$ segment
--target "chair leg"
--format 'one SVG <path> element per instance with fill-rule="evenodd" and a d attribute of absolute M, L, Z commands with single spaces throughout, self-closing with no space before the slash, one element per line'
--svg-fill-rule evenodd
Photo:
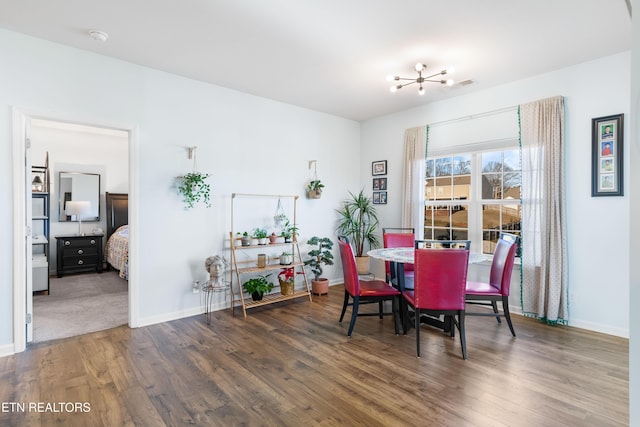
<path fill-rule="evenodd" d="M 407 336 L 408 326 L 408 304 L 406 300 L 401 296 L 399 297 L 401 308 L 401 315 L 400 313 L 402 323 L 403 331 L 403 335 Z"/>
<path fill-rule="evenodd" d="M 396 335 L 399 335 L 399 306 L 400 302 L 398 296 L 394 296 L 392 300 L 392 310 L 394 322 L 394 330 Z"/>
<path fill-rule="evenodd" d="M 512 323 L 510 315 L 508 300 L 508 296 L 503 296 L 502 299 L 503 309 L 504 315 L 507 321 L 509 327 L 513 336 L 515 337 L 516 336 Z"/>
<path fill-rule="evenodd" d="M 493 309 L 494 313 L 496 314 L 496 318 L 498 323 L 501 323 L 501 321 L 497 305 L 497 302 L 494 300 L 491 301 L 491 302 Z"/>
<path fill-rule="evenodd" d="M 466 360 L 467 358 L 466 342 L 465 325 L 465 312 L 464 310 L 460 310 L 459 312 L 458 310 L 458 326 L 460 337 L 460 339 L 462 350 L 463 359 Z"/>
<path fill-rule="evenodd" d="M 379 303 L 379 319 L 383 319 L 383 300 L 380 300 Z"/>
<path fill-rule="evenodd" d="M 415 314 L 415 325 L 416 333 L 415 331 L 416 337 L 416 345 L 417 357 L 420 358 L 420 340 L 419 336 L 420 330 L 420 309 L 416 308 L 414 308 Z"/>
<path fill-rule="evenodd" d="M 348 332 L 348 337 L 351 337 L 352 332 L 354 328 L 358 314 L 359 302 L 359 296 L 354 296 L 354 300 L 352 308 L 352 316 Z"/>
<path fill-rule="evenodd" d="M 341 314 L 339 321 L 339 323 L 341 323 L 345 314 L 348 305 L 349 295 L 349 294 L 345 289 L 345 293 L 343 306 Z"/>

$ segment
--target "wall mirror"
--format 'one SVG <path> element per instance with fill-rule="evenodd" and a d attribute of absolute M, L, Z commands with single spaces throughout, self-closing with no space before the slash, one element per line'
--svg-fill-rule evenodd
<path fill-rule="evenodd" d="M 59 222 L 78 221 L 77 215 L 69 215 L 67 211 L 67 202 L 72 201 L 78 201 L 89 202 L 89 206 L 82 216 L 81 221 L 100 221 L 100 174 L 72 172 L 59 172 L 58 190 L 59 214 Z"/>

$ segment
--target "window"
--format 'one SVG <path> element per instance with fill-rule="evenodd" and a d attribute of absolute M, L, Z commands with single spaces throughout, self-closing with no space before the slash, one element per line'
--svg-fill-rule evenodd
<path fill-rule="evenodd" d="M 502 150 L 482 151 L 426 158 L 424 234 L 424 239 L 447 240 L 472 240 L 472 250 L 492 255 L 501 231 L 520 234 L 520 221 L 521 207 L 520 200 L 521 178 L 520 156 L 517 147 Z"/>

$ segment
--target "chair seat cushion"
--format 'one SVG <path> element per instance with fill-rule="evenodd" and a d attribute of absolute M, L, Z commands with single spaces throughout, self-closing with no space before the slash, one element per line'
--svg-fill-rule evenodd
<path fill-rule="evenodd" d="M 360 280 L 360 296 L 391 296 L 398 295 L 401 293 L 386 282 L 379 280 L 374 280 L 368 281 Z"/>
<path fill-rule="evenodd" d="M 479 282 L 467 281 L 466 286 L 466 295 L 494 295 L 498 296 L 501 295 L 501 291 L 499 288 L 495 287 L 488 283 Z"/>

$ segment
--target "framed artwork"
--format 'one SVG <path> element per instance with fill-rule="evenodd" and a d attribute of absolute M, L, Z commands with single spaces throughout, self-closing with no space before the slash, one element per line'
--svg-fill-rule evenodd
<path fill-rule="evenodd" d="M 373 204 L 387 204 L 387 192 L 385 191 L 374 191 L 373 194 Z"/>
<path fill-rule="evenodd" d="M 601 117 L 592 119 L 592 197 L 609 196 L 623 196 L 623 114 Z"/>
<path fill-rule="evenodd" d="M 387 178 L 374 178 L 373 181 L 372 185 L 373 191 L 387 190 Z"/>
<path fill-rule="evenodd" d="M 372 174 L 373 176 L 382 175 L 386 175 L 387 173 L 387 162 L 386 160 L 382 160 L 380 161 L 376 161 L 372 162 Z"/>

